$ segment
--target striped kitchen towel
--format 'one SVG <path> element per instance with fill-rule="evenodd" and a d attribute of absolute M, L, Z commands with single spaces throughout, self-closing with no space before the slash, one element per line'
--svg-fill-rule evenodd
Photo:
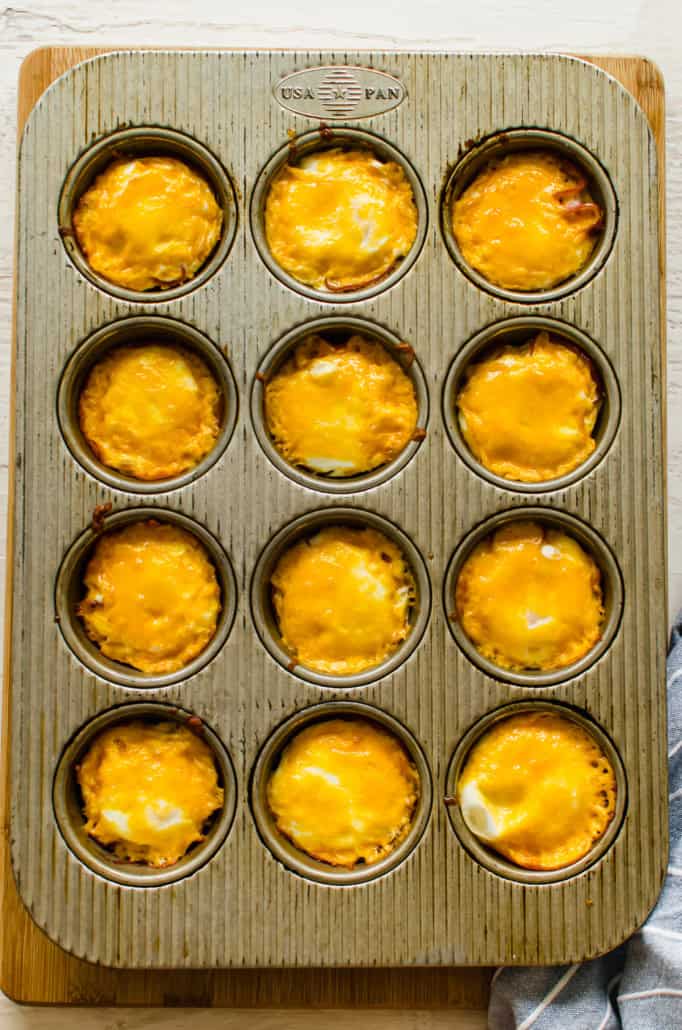
<path fill-rule="evenodd" d="M 673 630 L 668 661 L 668 693 L 670 824 L 670 856 L 667 874 L 658 903 L 641 929 L 620 948 L 601 958 L 569 966 L 526 968 L 500 968 L 493 978 L 488 1016 L 489 1030 L 656 1030 L 682 1030 L 682 623 Z"/>

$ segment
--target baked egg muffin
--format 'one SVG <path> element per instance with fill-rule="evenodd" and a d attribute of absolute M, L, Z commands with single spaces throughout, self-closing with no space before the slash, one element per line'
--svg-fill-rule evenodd
<path fill-rule="evenodd" d="M 350 869 L 359 863 L 372 864 L 393 851 L 408 833 L 420 791 L 419 775 L 402 745 L 393 735 L 369 720 L 359 718 L 327 719 L 299 731 L 285 748 L 267 786 L 267 800 L 278 830 L 292 841 L 295 846 L 317 860 Z"/>
<path fill-rule="evenodd" d="M 209 184 L 197 170 L 179 159 L 165 156 L 146 156 L 113 160 L 80 197 L 73 214 L 73 229 L 80 248 L 93 271 L 115 285 L 134 291 L 161 290 L 180 285 L 192 279 L 206 262 L 222 235 L 223 213 Z"/>
<path fill-rule="evenodd" d="M 541 332 L 525 344 L 502 346 L 470 365 L 456 400 L 458 422 L 463 436 L 475 458 L 488 470 L 506 479 L 529 483 L 543 482 L 565 475 L 586 461 L 596 447 L 593 433 L 600 409 L 601 393 L 592 362 L 577 348 Z"/>
<path fill-rule="evenodd" d="M 503 668 L 520 671 L 561 669 L 581 659 L 602 638 L 604 611 L 601 574 L 595 561 L 571 535 L 537 522 L 518 520 L 503 526 L 475 546 L 463 564 L 456 583 L 454 616 L 481 655 Z"/>
<path fill-rule="evenodd" d="M 202 652 L 214 636 L 221 608 L 220 590 L 215 569 L 203 544 L 192 534 L 174 525 L 151 520 L 129 524 L 121 529 L 105 531 L 95 544 L 84 575 L 85 596 L 77 608 L 87 634 L 105 656 L 148 674 L 168 674 L 184 667 Z"/>
<path fill-rule="evenodd" d="M 302 341 L 264 387 L 264 409 L 266 426 L 276 448 L 286 461 L 315 473 L 338 477 L 351 476 L 371 471 L 394 460 L 411 440 L 417 423 L 417 403 L 413 384 L 398 362 L 377 342 L 355 334 L 342 344 L 332 344 L 316 334 Z"/>
<path fill-rule="evenodd" d="M 352 675 L 380 664 L 393 654 L 410 632 L 410 615 L 416 592 L 413 576 L 402 551 L 383 534 L 373 529 L 342 526 L 328 526 L 295 543 L 281 556 L 271 576 L 272 599 L 282 642 L 294 662 L 321 673 L 342 676 Z"/>
<path fill-rule="evenodd" d="M 295 279 L 313 288 L 335 292 L 358 290 L 384 278 L 410 250 L 416 238 L 418 218 L 412 188 L 401 166 L 393 161 L 381 161 L 369 150 L 332 148 L 308 154 L 295 163 L 287 163 L 274 178 L 267 195 L 265 207 L 265 233 L 268 246 L 275 261 Z"/>
<path fill-rule="evenodd" d="M 583 173 L 572 163 L 547 151 L 520 151 L 490 162 L 474 179 L 453 204 L 452 229 L 463 258 L 471 267 L 492 284 L 505 289 L 520 291 L 549 290 L 580 272 L 589 259 L 596 244 L 603 213 L 593 198 Z"/>
<path fill-rule="evenodd" d="M 615 815 L 616 781 L 613 768 L 593 736 L 569 718 L 544 710 L 536 713 L 525 712 L 503 719 L 481 737 L 469 753 L 457 786 L 457 798 L 464 821 L 476 837 L 517 865 L 528 869 L 550 871 L 573 864 L 585 856 L 603 835 Z"/>
<path fill-rule="evenodd" d="M 197 734 L 171 721 L 154 724 L 142 721 L 130 721 L 102 731 L 94 740 L 76 770 L 86 817 L 85 832 L 111 851 L 118 861 L 140 863 L 159 868 L 174 865 L 194 843 L 202 841 L 207 820 L 223 805 L 223 789 L 219 785 L 216 765 L 211 749 Z"/>
<path fill-rule="evenodd" d="M 218 384 L 204 361 L 189 349 L 173 344 L 150 342 L 115 347 L 94 365 L 87 378 L 79 399 L 79 424 L 84 437 L 94 454 L 102 464 L 139 480 L 154 481 L 179 476 L 193 468 L 213 449 L 220 432 L 223 400 Z"/>

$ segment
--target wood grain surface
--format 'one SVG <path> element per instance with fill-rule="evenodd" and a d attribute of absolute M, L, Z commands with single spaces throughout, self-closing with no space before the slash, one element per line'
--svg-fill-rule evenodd
<path fill-rule="evenodd" d="M 344 1008 L 394 1008 L 416 1010 L 457 1008 L 480 1009 L 484 1008 L 491 971 L 474 969 L 330 970 L 213 971 L 209 972 L 166 971 L 149 973 L 96 967 L 65 954 L 35 926 L 18 898 L 9 865 L 7 811 L 3 796 L 0 848 L 0 898 L 3 932 L 0 941 L 0 986 L 10 997 L 21 1002 L 92 1005 L 128 1005 L 225 1006 L 240 1010 L 255 1007 L 292 1008 L 291 1025 L 305 1027 L 308 1022 L 292 1010 Z M 663 166 L 664 106 L 662 84 L 656 66 L 637 57 L 586 57 L 620 80 L 638 100 L 649 119 L 658 145 L 661 170 Z M 18 98 L 18 127 L 20 132 L 31 109 L 48 84 L 78 61 L 113 48 L 47 47 L 31 53 L 21 68 Z M 10 733 L 7 706 L 8 680 L 6 667 L 3 718 L 4 745 Z M 241 1025 L 236 1011 L 222 1025 L 228 1027 Z M 664 281 L 665 243 L 661 241 L 661 274 Z M 6 746 L 4 746 L 4 795 L 7 791 Z M 661 213 L 663 209 L 663 178 L 661 174 Z M 436 1027 L 436 1023 L 421 1022 L 415 1025 Z M 389 1026 L 389 1022 L 376 1022 L 372 1026 Z M 145 1020 L 138 1025 L 155 1026 Z"/>

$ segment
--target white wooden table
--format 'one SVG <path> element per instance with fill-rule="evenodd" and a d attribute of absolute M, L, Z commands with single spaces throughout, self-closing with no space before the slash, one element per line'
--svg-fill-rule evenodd
<path fill-rule="evenodd" d="M 644 54 L 659 63 L 665 77 L 667 93 L 668 297 L 668 452 L 670 615 L 682 607 L 682 242 L 682 63 L 680 59 L 682 8 L 679 0 L 432 0 L 416 0 L 411 7 L 401 0 L 346 0 L 335 6 L 317 0 L 298 0 L 288 7 L 273 0 L 254 0 L 240 5 L 223 0 L 54 0 L 30 0 L 26 6 L 0 6 L 0 528 L 0 560 L 4 568 L 7 483 L 8 398 L 10 353 L 16 136 L 16 83 L 20 63 L 29 51 L 44 44 L 275 47 L 327 47 L 436 49 Z M 232 1012 L 224 1010 L 142 1010 L 18 1008 L 0 996 L 0 1029 L 119 1030 L 167 1030 L 223 1028 L 227 1030 L 321 1030 L 350 1028 L 380 1030 L 433 1030 L 481 1028 L 487 1024 L 483 1013 L 445 1012 Z"/>

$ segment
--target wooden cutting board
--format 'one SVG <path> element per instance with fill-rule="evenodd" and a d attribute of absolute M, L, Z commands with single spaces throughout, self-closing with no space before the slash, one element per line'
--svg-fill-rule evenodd
<path fill-rule="evenodd" d="M 381 969 L 161 971 L 118 970 L 93 965 L 66 954 L 36 927 L 18 896 L 10 867 L 8 817 L 9 771 L 8 767 L 9 713 L 9 609 L 11 597 L 13 497 L 12 465 L 10 460 L 7 614 L 3 706 L 3 742 L 0 775 L 0 905 L 2 933 L 0 940 L 0 988 L 14 1000 L 26 1003 L 96 1005 L 158 1005 L 297 1008 L 394 1008 L 407 1009 L 452 1008 L 483 1009 L 486 1005 L 491 969 Z M 663 311 L 665 302 L 664 169 L 664 87 L 658 67 L 639 57 L 584 57 L 618 79 L 636 98 L 651 123 L 659 157 L 660 261 L 660 283 Z M 115 48 L 44 47 L 28 55 L 21 68 L 18 91 L 18 129 L 19 137 L 34 105 L 52 81 L 79 62 Z M 11 406 L 14 402 L 14 385 L 11 381 Z"/>

